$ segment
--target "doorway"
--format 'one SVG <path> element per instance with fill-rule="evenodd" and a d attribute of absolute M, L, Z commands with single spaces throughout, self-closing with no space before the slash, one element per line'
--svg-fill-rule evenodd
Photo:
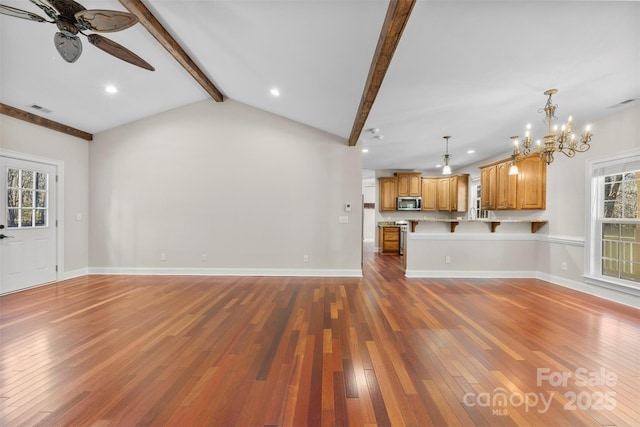
<path fill-rule="evenodd" d="M 10 293 L 57 280 L 58 238 L 57 226 L 58 222 L 58 199 L 57 166 L 50 164 L 2 155 L 0 159 L 1 183 L 3 194 L 0 200 L 0 294 Z"/>

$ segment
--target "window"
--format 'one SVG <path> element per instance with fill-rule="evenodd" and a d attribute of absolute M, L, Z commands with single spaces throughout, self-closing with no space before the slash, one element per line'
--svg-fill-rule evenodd
<path fill-rule="evenodd" d="M 481 184 L 472 183 L 471 187 L 470 196 L 471 199 L 470 206 L 472 206 L 470 213 L 472 219 L 484 219 L 489 217 L 489 211 L 481 208 Z"/>
<path fill-rule="evenodd" d="M 640 208 L 639 204 L 640 170 L 640 153 L 591 163 L 591 213 L 589 247 L 588 276 L 602 281 L 640 288 Z"/>
<path fill-rule="evenodd" d="M 12 168 L 7 169 L 7 228 L 23 228 L 44 227 L 48 226 L 48 207 L 49 185 L 49 174 L 35 171 Z"/>

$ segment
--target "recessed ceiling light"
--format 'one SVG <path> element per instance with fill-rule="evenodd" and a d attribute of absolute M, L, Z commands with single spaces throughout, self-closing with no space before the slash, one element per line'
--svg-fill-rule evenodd
<path fill-rule="evenodd" d="M 370 151 L 367 149 L 362 149 L 362 153 L 367 153 Z"/>
<path fill-rule="evenodd" d="M 467 153 L 468 154 L 474 154 L 475 152 L 475 150 L 471 149 L 472 150 L 468 150 Z"/>
<path fill-rule="evenodd" d="M 280 95 L 280 93 L 278 89 L 277 88 L 274 88 L 270 89 L 271 96 L 272 95 L 276 97 L 279 97 Z"/>
<path fill-rule="evenodd" d="M 113 85 L 107 85 L 105 88 L 105 90 L 107 93 L 114 94 L 118 92 L 118 89 Z"/>
<path fill-rule="evenodd" d="M 442 167 L 442 165 L 440 164 L 436 164 L 435 167 L 438 168 Z"/>

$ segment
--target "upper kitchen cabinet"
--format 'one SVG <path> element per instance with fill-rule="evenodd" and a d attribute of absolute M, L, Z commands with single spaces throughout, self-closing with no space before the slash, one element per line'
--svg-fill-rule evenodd
<path fill-rule="evenodd" d="M 518 170 L 517 193 L 519 209 L 546 209 L 546 172 L 547 164 L 542 160 L 538 154 L 533 154 L 522 159 L 517 162 Z"/>
<path fill-rule="evenodd" d="M 496 165 L 496 205 L 495 209 L 500 210 L 512 210 L 517 208 L 517 187 L 518 175 L 509 175 L 509 171 L 513 162 L 509 160 L 500 163 Z"/>
<path fill-rule="evenodd" d="M 396 177 L 380 177 L 379 180 L 379 211 L 396 211 L 396 200 L 397 196 L 396 192 L 397 182 Z"/>
<path fill-rule="evenodd" d="M 509 158 L 495 163 L 481 167 L 481 203 L 482 209 L 491 210 L 509 210 L 546 209 L 546 164 L 536 153 L 515 161 L 518 168 L 518 175 L 509 175 L 508 172 L 512 162 Z"/>
<path fill-rule="evenodd" d="M 421 173 L 417 172 L 399 172 L 396 173 L 397 181 L 397 192 L 396 196 L 401 197 L 420 197 L 422 192 L 421 190 L 422 184 Z"/>
<path fill-rule="evenodd" d="M 460 174 L 438 178 L 438 187 L 437 200 L 438 210 L 442 211 L 463 212 L 468 209 L 468 190 L 469 174 Z"/>
<path fill-rule="evenodd" d="M 422 211 L 437 211 L 437 196 L 438 178 L 432 178 L 422 177 L 421 179 L 422 183 L 421 182 Z"/>
<path fill-rule="evenodd" d="M 496 210 L 497 182 L 497 164 L 493 164 L 481 167 L 480 181 L 481 183 L 481 209 L 486 210 Z"/>

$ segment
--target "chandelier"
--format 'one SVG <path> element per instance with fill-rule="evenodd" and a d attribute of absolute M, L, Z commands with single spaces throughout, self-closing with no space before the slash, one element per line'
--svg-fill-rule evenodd
<path fill-rule="evenodd" d="M 446 142 L 446 152 L 444 156 L 443 157 L 444 165 L 442 170 L 442 174 L 445 175 L 451 175 L 452 171 L 451 168 L 449 164 L 450 156 L 448 152 L 448 146 L 449 138 L 452 136 L 445 136 L 442 138 L 445 138 Z"/>
<path fill-rule="evenodd" d="M 592 136 L 590 132 L 590 126 L 587 126 L 583 134 L 579 136 L 579 140 L 576 142 L 576 136 L 573 132 L 573 126 L 572 117 L 570 116 L 567 123 L 562 125 L 558 130 L 558 125 L 552 126 L 552 121 L 557 120 L 555 113 L 557 106 L 552 103 L 552 95 L 556 94 L 558 89 L 550 89 L 544 92 L 548 97 L 545 107 L 540 109 L 539 113 L 544 112 L 546 115 L 545 122 L 548 127 L 548 131 L 544 136 L 544 143 L 537 139 L 535 150 L 532 150 L 533 140 L 531 133 L 531 125 L 528 124 L 523 143 L 523 147 L 521 151 L 518 144 L 517 137 L 511 137 L 514 141 L 514 151 L 512 157 L 514 167 L 516 159 L 533 152 L 538 154 L 548 165 L 554 161 L 554 153 L 559 152 L 570 158 L 574 157 L 576 153 L 585 152 L 590 149 L 590 143 Z"/>

